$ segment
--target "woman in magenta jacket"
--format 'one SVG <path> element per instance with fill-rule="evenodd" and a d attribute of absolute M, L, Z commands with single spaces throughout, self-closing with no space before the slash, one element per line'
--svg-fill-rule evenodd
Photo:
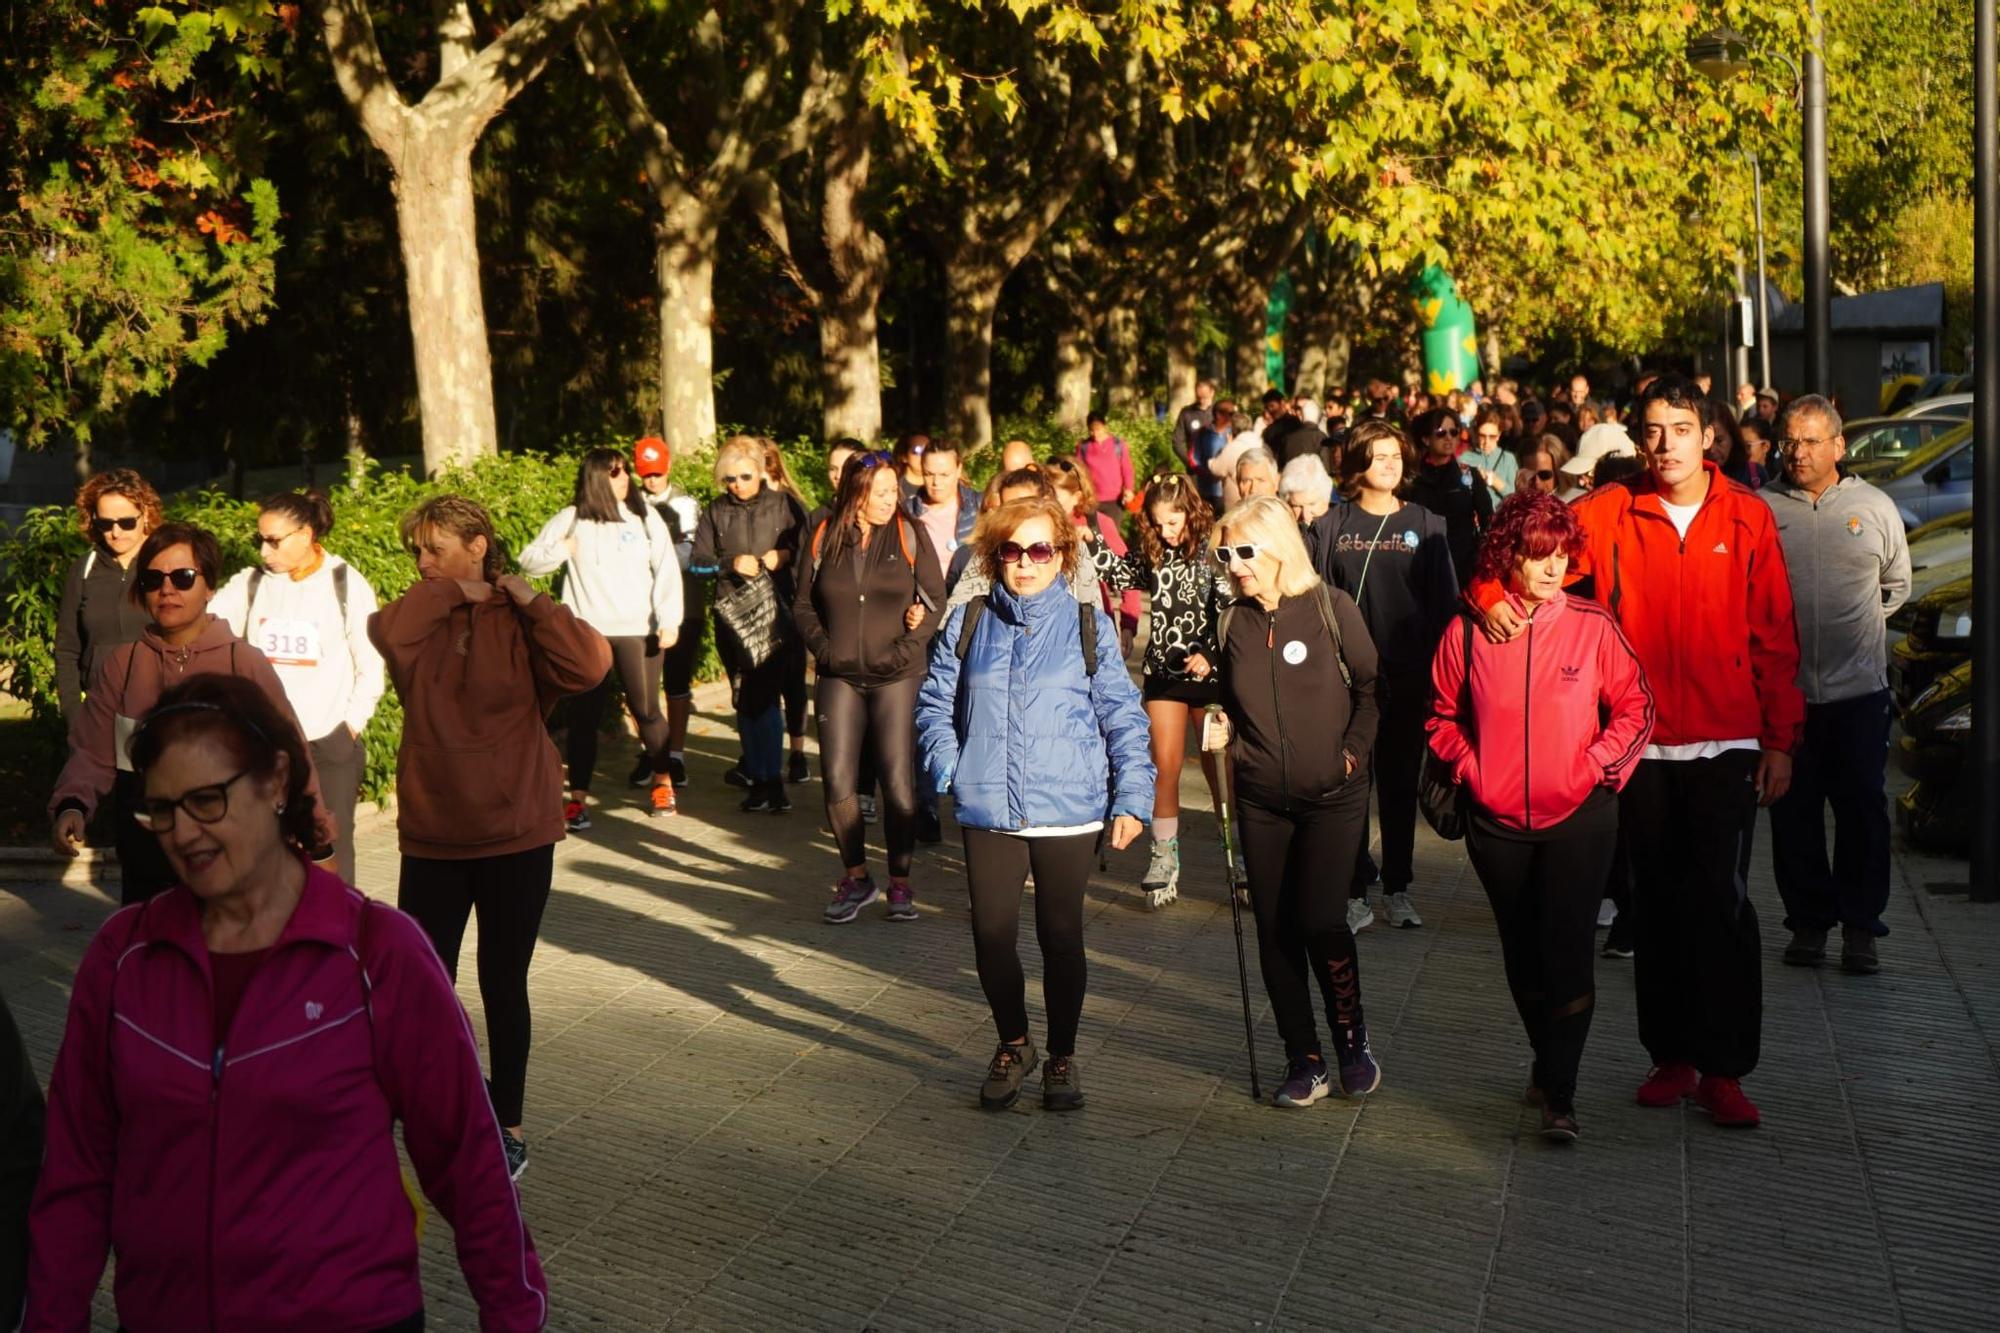
<path fill-rule="evenodd" d="M 1575 1083 L 1594 1003 L 1594 921 L 1617 835 L 1617 798 L 1652 734 L 1655 704 L 1636 657 L 1612 615 L 1594 602 L 1569 598 L 1562 590 L 1570 561 L 1585 548 L 1585 534 L 1574 509 L 1551 494 L 1522 493 L 1505 499 L 1478 557 L 1477 578 L 1494 580 L 1527 624 L 1526 632 L 1503 644 L 1490 643 L 1462 620 L 1442 637 L 1434 661 L 1430 748 L 1449 766 L 1469 798 L 1467 850 L 1495 912 L 1509 986 L 1535 1055 L 1528 1101 L 1541 1109 L 1543 1137 L 1563 1143 L 1576 1140 Z"/>
<path fill-rule="evenodd" d="M 369 900 L 304 859 L 316 805 L 305 789 L 306 750 L 298 731 L 253 682 L 208 673 L 166 692 L 134 733 L 130 753 L 144 785 L 137 813 L 160 840 L 180 884 L 110 917 L 80 965 L 49 1095 L 46 1154 L 31 1214 L 26 1329 L 84 1330 L 108 1251 L 115 1252 L 114 1298 L 120 1324 L 132 1333 L 193 1328 L 403 1333 L 423 1326 L 414 1210 L 403 1186 L 391 1122 L 402 1121 L 404 1143 L 423 1189 L 452 1228 L 460 1264 L 486 1332 L 540 1330 L 547 1321 L 547 1289 L 519 1208 L 469 1025 L 435 952 L 413 919 Z"/>

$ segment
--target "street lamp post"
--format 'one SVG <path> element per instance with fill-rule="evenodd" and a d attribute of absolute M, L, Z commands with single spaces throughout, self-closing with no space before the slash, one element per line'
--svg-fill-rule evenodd
<path fill-rule="evenodd" d="M 2000 820 L 1993 817 L 2000 798 L 2000 622 L 1994 591 L 2000 588 L 2000 530 L 1994 526 L 2000 511 L 2000 175 L 2000 132 L 1996 132 L 1996 97 L 2000 95 L 2000 78 L 1996 77 L 1996 0 L 1975 0 L 1975 104 L 1974 447 L 1978 455 L 1974 470 L 1974 511 L 1987 517 L 1974 525 L 1974 587 L 1985 595 L 1974 621 L 1973 653 L 1975 664 L 1971 789 L 1971 896 L 1978 901 L 2000 901 Z"/>
<path fill-rule="evenodd" d="M 1756 153 L 1747 153 L 1752 168 L 1755 226 L 1757 290 L 1755 310 L 1755 337 L 1758 345 L 1760 361 L 1760 389 L 1772 387 L 1768 318 L 1765 225 L 1761 179 L 1761 165 Z"/>

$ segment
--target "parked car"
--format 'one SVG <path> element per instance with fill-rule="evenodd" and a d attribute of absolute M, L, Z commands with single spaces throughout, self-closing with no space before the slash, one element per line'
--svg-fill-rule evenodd
<path fill-rule="evenodd" d="M 1875 484 L 1895 502 L 1907 528 L 1915 528 L 1931 520 L 1972 508 L 1972 482 L 1975 453 L 1972 425 L 1968 422 L 1937 437 L 1931 444 L 1898 462 L 1862 462 L 1849 470 Z"/>
<path fill-rule="evenodd" d="M 1925 377 L 1905 376 L 1885 385 L 1880 400 L 1880 411 L 1885 414 L 1897 413 L 1914 404 L 1944 395 L 1971 391 L 1971 375 L 1963 373 L 1947 373 L 1939 372 Z"/>
<path fill-rule="evenodd" d="M 1916 781 L 1897 799 L 1897 819 L 1907 841 L 1920 848 L 1963 851 L 1969 843 L 1970 810 L 1969 753 L 1972 730 L 1972 676 L 1974 663 L 1968 660 L 1949 670 L 1913 700 L 1903 716 L 1898 751 L 1899 766 Z"/>
<path fill-rule="evenodd" d="M 1912 418 L 1947 418 L 1960 421 L 1970 420 L 1975 396 L 1969 392 L 1951 392 L 1918 399 L 1897 415 Z"/>
<path fill-rule="evenodd" d="M 1863 462 L 1901 461 L 1927 445 L 1939 435 L 1953 428 L 1957 423 L 1949 420 L 1929 417 L 1872 417 L 1844 423 L 1843 433 L 1847 443 L 1847 460 L 1850 467 Z"/>
<path fill-rule="evenodd" d="M 1892 694 L 1900 711 L 1907 713 L 1915 702 L 1939 677 L 1969 659 L 1974 620 L 1972 593 L 1973 582 L 1967 565 L 1967 576 L 1943 585 L 1911 603 L 1915 608 L 1908 620 L 1905 636 L 1890 649 L 1888 671 Z"/>

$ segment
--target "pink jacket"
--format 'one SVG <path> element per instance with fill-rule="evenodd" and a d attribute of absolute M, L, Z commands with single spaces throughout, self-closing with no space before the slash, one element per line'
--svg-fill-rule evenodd
<path fill-rule="evenodd" d="M 1087 437 L 1078 443 L 1075 454 L 1076 461 L 1091 479 L 1099 503 L 1119 503 L 1124 492 L 1135 488 L 1135 474 L 1130 449 L 1120 437 L 1108 434 L 1101 443 Z"/>
<path fill-rule="evenodd" d="M 274 947 L 250 980 L 224 1046 L 214 1045 L 209 960 L 196 897 L 183 886 L 112 915 L 92 942 L 79 968 L 49 1094 L 46 1155 L 32 1210 L 26 1330 L 85 1330 L 108 1249 L 116 1252 L 114 1295 L 119 1321 L 133 1333 L 203 1329 L 233 1333 L 310 1333 L 385 1328 L 423 1307 L 413 1209 L 402 1185 L 392 1126 L 396 1120 L 424 1191 L 452 1228 L 460 1264 L 486 1330 L 537 1331 L 547 1322 L 546 1284 L 524 1222 L 482 1080 L 474 1036 L 443 967 L 420 927 L 404 914 L 368 900 L 327 871 L 308 866 L 304 893 Z"/>
<path fill-rule="evenodd" d="M 1621 790 L 1651 737 L 1655 718 L 1654 699 L 1633 651 L 1611 614 L 1597 603 L 1561 594 L 1535 611 L 1527 631 L 1507 644 L 1495 645 L 1474 633 L 1470 678 L 1470 718 L 1463 717 L 1461 690 L 1467 671 L 1463 625 L 1457 620 L 1443 635 L 1433 661 L 1434 714 L 1427 724 L 1431 749 L 1450 766 L 1479 808 L 1504 825 L 1521 830 L 1545 829 L 1571 816 L 1598 785 Z"/>

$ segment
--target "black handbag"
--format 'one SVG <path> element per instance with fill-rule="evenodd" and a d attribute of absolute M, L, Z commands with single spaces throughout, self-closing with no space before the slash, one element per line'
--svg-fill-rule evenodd
<path fill-rule="evenodd" d="M 791 622 L 781 609 L 774 579 L 765 574 L 717 591 L 714 601 L 715 614 L 734 638 L 742 655 L 742 668 L 753 670 L 763 665 L 787 646 Z"/>
<path fill-rule="evenodd" d="M 1419 804 L 1426 821 L 1438 836 L 1448 841 L 1458 841 L 1465 837 L 1467 825 L 1467 794 L 1455 777 L 1450 766 L 1427 745 L 1418 791 Z M 1471 731 L 1469 683 L 1474 632 L 1471 617 L 1462 615 L 1464 638 L 1464 670 L 1458 700 L 1458 722 L 1462 730 Z"/>

